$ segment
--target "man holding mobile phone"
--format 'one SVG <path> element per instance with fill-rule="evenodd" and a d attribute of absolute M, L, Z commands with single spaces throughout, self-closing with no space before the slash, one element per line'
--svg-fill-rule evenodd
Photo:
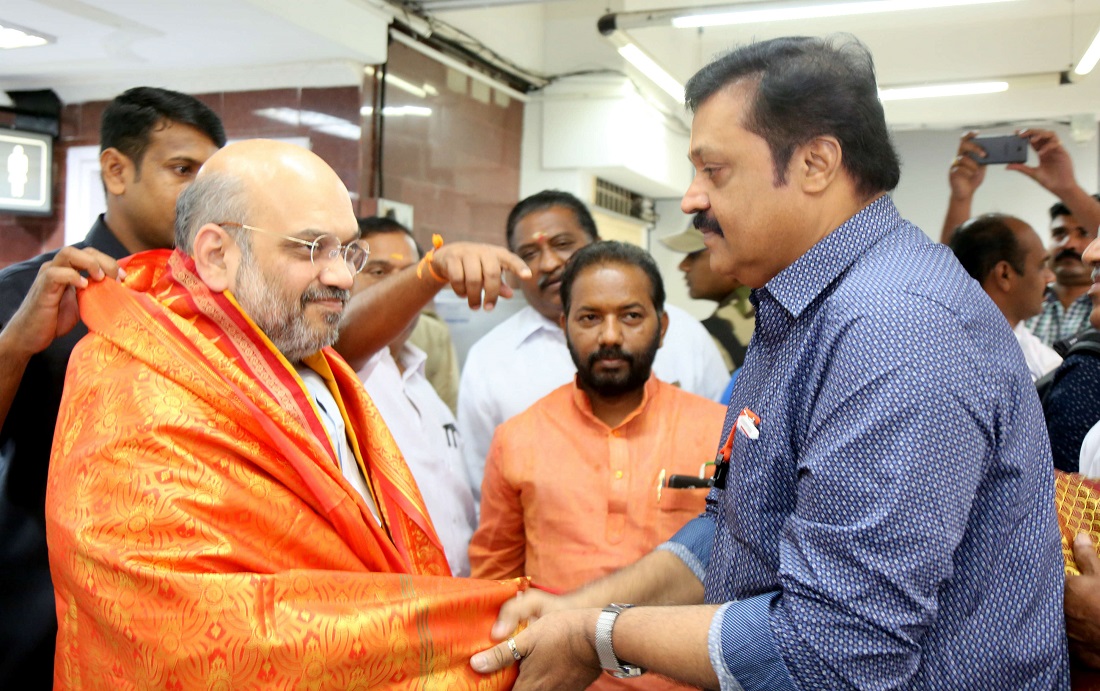
<path fill-rule="evenodd" d="M 1009 163 L 1004 168 L 1025 174 L 1060 199 L 1051 209 L 1051 267 L 1056 280 L 1049 285 L 1040 314 L 1026 322 L 1027 328 L 1046 345 L 1051 346 L 1057 341 L 1070 337 L 1087 326 L 1092 306 L 1087 294 L 1091 281 L 1090 273 L 1081 260 L 1084 249 L 1096 236 L 1100 220 L 1100 196 L 1091 195 L 1076 182 L 1071 158 L 1054 131 L 1028 128 L 1016 133 L 1026 139 L 1039 158 L 1038 165 L 1030 166 L 1025 163 Z M 979 133 L 973 130 L 963 135 L 949 173 L 951 195 L 940 241 L 948 244 L 954 229 L 971 217 L 973 196 L 984 180 L 987 167 L 978 161 L 988 156 L 975 139 Z"/>

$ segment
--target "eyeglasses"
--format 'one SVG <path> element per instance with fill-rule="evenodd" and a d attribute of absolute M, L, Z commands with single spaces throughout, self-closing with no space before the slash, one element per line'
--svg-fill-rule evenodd
<path fill-rule="evenodd" d="M 360 273 L 365 267 L 369 258 L 369 247 L 365 241 L 355 240 L 343 245 L 335 235 L 321 235 L 311 241 L 270 231 L 257 227 L 245 224 L 233 222 L 223 222 L 216 225 L 238 227 L 250 231 L 263 233 L 279 237 L 310 248 L 310 261 L 316 269 L 318 262 L 331 262 L 342 256 L 343 261 L 352 275 Z"/>

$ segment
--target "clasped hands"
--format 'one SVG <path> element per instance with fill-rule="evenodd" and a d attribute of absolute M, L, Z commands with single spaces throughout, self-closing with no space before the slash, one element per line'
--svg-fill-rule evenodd
<path fill-rule="evenodd" d="M 478 672 L 488 674 L 520 662 L 518 680 L 513 688 L 517 691 L 534 691 L 556 689 L 584 689 L 600 675 L 601 669 L 592 641 L 599 609 L 579 608 L 566 596 L 555 596 L 535 588 L 518 594 L 503 605 L 491 632 L 492 639 L 502 642 L 471 657 L 471 665 Z M 527 621 L 527 627 L 516 634 L 517 627 Z"/>

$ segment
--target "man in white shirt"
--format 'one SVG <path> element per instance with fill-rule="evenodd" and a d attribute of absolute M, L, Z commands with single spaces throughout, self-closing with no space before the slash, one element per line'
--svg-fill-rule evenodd
<path fill-rule="evenodd" d="M 465 445 L 466 471 L 478 499 L 488 449 L 497 426 L 572 379 L 576 371 L 559 321 L 562 313 L 559 285 L 564 265 L 574 252 L 599 238 L 595 223 L 583 202 L 567 192 L 544 191 L 524 199 L 512 209 L 507 222 L 507 247 L 525 261 L 532 275 L 519 283 L 529 305 L 490 331 L 471 347 L 463 367 L 459 388 L 458 423 Z M 684 311 L 669 305 L 666 310 L 670 321 L 663 347 L 659 350 L 653 368 L 657 378 L 717 402 L 730 377 L 714 342 L 701 323 Z"/>
<path fill-rule="evenodd" d="M 373 355 L 357 372 L 412 471 L 454 576 L 470 576 L 468 546 L 476 524 L 476 505 L 463 468 L 460 439 L 454 415 L 425 376 L 426 353 L 407 341 L 417 323 L 415 318 L 389 345 Z M 378 283 L 418 261 L 421 253 L 411 233 L 393 219 L 375 217 L 359 221 L 361 236 L 370 246 L 370 258 L 365 268 L 356 278 L 356 291 Z"/>
<path fill-rule="evenodd" d="M 1030 332 L 1023 321 L 1041 312 L 1046 286 L 1054 277 L 1049 265 L 1050 256 L 1036 232 L 1025 221 L 1003 214 L 986 214 L 969 220 L 958 227 L 952 235 L 949 245 L 966 271 L 978 281 L 1009 322 L 1021 347 L 1033 381 L 1060 365 L 1062 358 Z"/>

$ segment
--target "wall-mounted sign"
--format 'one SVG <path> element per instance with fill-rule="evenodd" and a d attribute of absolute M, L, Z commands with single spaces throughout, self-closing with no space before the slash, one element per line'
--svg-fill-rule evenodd
<path fill-rule="evenodd" d="M 0 212 L 46 215 L 52 213 L 52 148 L 53 140 L 50 135 L 24 131 L 0 129 Z"/>

